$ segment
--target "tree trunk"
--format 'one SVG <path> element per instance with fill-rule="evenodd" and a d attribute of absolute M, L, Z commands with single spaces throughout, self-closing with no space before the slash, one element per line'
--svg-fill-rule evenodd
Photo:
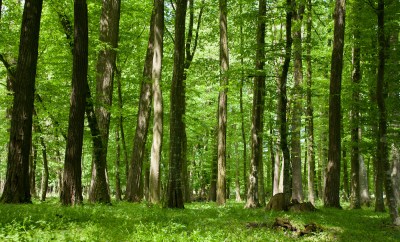
<path fill-rule="evenodd" d="M 29 176 L 29 160 L 32 138 L 32 119 L 34 98 L 35 86 L 36 69 L 38 54 L 38 49 L 40 22 L 42 9 L 42 0 L 33 1 L 27 0 L 25 2 L 22 20 L 19 49 L 19 54 L 15 78 L 13 107 L 12 111 L 10 135 L 6 179 L 4 189 L 1 197 L 0 202 L 5 203 L 31 203 L 30 185 Z"/>
<path fill-rule="evenodd" d="M 90 191 L 89 200 L 93 202 L 110 203 L 109 186 L 106 180 L 107 160 L 107 153 L 110 118 L 110 109 L 112 105 L 113 82 L 116 65 L 116 49 L 118 46 L 119 20 L 120 16 L 120 0 L 103 0 L 102 7 L 102 13 L 100 19 L 100 35 L 99 40 L 103 43 L 105 47 L 99 51 L 97 63 L 96 88 L 96 104 L 95 112 L 98 123 L 102 145 L 101 147 L 97 147 L 93 146 L 93 149 L 98 149 L 101 154 L 98 158 L 93 160 L 93 166 L 92 185 Z"/>
<path fill-rule="evenodd" d="M 220 22 L 219 20 L 220 34 L 220 87 L 218 107 L 218 167 L 217 190 L 217 204 L 222 205 L 226 203 L 226 140 L 227 118 L 227 95 L 229 60 L 228 46 L 227 17 L 227 0 L 219 0 Z"/>
<path fill-rule="evenodd" d="M 29 164 L 30 190 L 31 196 L 36 197 L 37 197 L 36 186 L 36 174 L 37 156 L 37 149 L 36 140 L 32 142 L 31 153 L 29 161 L 30 164 Z"/>
<path fill-rule="evenodd" d="M 140 196 L 141 192 L 140 187 L 145 149 L 150 118 L 152 94 L 152 72 L 154 39 L 155 37 L 153 34 L 154 30 L 155 12 L 153 11 L 151 18 L 148 44 L 143 74 L 143 78 L 141 86 L 138 112 L 137 117 L 137 123 L 133 146 L 133 151 L 130 164 L 125 199 L 131 202 L 139 202 L 143 198 Z"/>
<path fill-rule="evenodd" d="M 331 64 L 330 89 L 329 100 L 329 144 L 328 163 L 324 194 L 325 194 L 324 201 L 324 207 L 333 207 L 340 208 L 340 198 L 339 194 L 340 190 L 340 181 L 341 137 L 341 103 L 340 103 L 343 62 L 344 33 L 345 27 L 345 0 L 336 0 L 336 3 L 334 15 L 334 36 L 332 53 Z"/>
<path fill-rule="evenodd" d="M 370 206 L 369 184 L 369 183 L 367 170 L 365 165 L 363 156 L 361 154 L 359 157 L 359 164 L 360 172 L 359 170 L 360 176 L 359 174 L 360 184 L 360 205 L 363 205 Z"/>
<path fill-rule="evenodd" d="M 237 141 L 236 140 L 234 145 L 235 149 L 235 186 L 235 201 L 237 202 L 241 202 L 240 187 L 240 177 L 239 156 L 239 150 L 238 152 L 239 142 Z"/>
<path fill-rule="evenodd" d="M 213 145 L 213 149 L 211 165 L 210 187 L 209 192 L 209 200 L 215 202 L 217 201 L 217 187 L 218 167 L 218 145 L 216 141 L 215 145 Z M 218 129 L 216 126 L 214 129 L 213 135 L 215 138 L 213 139 L 217 141 L 218 130 Z"/>
<path fill-rule="evenodd" d="M 41 201 L 45 201 L 47 193 L 49 180 L 49 169 L 47 155 L 47 149 L 46 144 L 43 137 L 40 137 L 40 141 L 42 148 L 43 167 L 41 183 Z"/>
<path fill-rule="evenodd" d="M 150 182 L 149 186 L 150 194 L 150 203 L 156 203 L 160 202 L 160 168 L 163 133 L 163 102 L 161 86 L 161 78 L 163 54 L 164 14 L 164 0 L 154 0 L 154 7 L 155 16 L 154 23 L 154 30 L 153 32 L 154 36 L 153 59 L 152 69 L 153 97 L 153 108 L 154 112 L 153 127 L 153 138 L 151 151 L 150 172 Z"/>
<path fill-rule="evenodd" d="M 243 182 L 245 198 L 247 195 L 247 187 L 248 189 L 247 182 L 247 146 L 245 130 L 244 116 L 243 99 L 243 88 L 245 79 L 244 68 L 244 47 L 243 49 L 244 44 L 243 25 L 243 21 L 240 21 L 240 63 L 242 69 L 241 72 L 241 80 L 239 94 L 240 109 L 241 119 L 241 132 L 243 147 Z M 243 13 L 242 1 L 240 1 L 240 15 L 244 14 Z"/>
<path fill-rule="evenodd" d="M 308 175 L 308 200 L 315 206 L 316 192 L 316 184 L 315 180 L 316 174 L 315 170 L 314 133 L 313 105 L 312 102 L 312 65 L 311 56 L 312 44 L 311 40 L 312 22 L 312 4 L 311 0 L 307 0 L 307 12 L 306 35 L 306 47 L 307 51 L 306 55 L 307 71 L 306 77 L 307 79 L 307 97 L 306 101 L 307 105 L 306 111 L 307 133 L 307 153 Z"/>
<path fill-rule="evenodd" d="M 359 137 L 360 129 L 360 116 L 359 112 L 360 106 L 360 93 L 361 69 L 360 65 L 361 53 L 359 44 L 360 38 L 360 33 L 358 25 L 357 20 L 356 21 L 354 28 L 353 38 L 354 42 L 352 50 L 352 62 L 353 66 L 352 75 L 352 82 L 353 86 L 352 91 L 352 97 L 351 124 L 351 191 L 351 208 L 356 209 L 361 208 L 360 197 L 360 166 L 359 162 L 361 154 L 360 153 L 360 141 Z M 355 12 L 359 8 L 354 8 Z M 355 15 L 361 14 L 356 12 Z"/>
<path fill-rule="evenodd" d="M 294 22 L 293 45 L 294 71 L 293 76 L 294 76 L 293 99 L 293 112 L 291 130 L 291 150 L 292 172 L 293 177 L 292 184 L 293 189 L 292 194 L 292 199 L 302 202 L 303 200 L 302 171 L 301 170 L 302 167 L 301 162 L 301 145 L 300 141 L 301 137 L 301 127 L 302 105 L 302 84 L 303 80 L 302 57 L 302 37 L 301 32 L 302 22 L 304 10 L 304 5 L 300 1 L 296 4 L 294 0 L 294 4 L 292 5 L 297 5 L 294 14 Z"/>
<path fill-rule="evenodd" d="M 292 46 L 292 38 L 291 34 L 293 9 L 292 11 L 292 0 L 286 0 L 286 37 L 285 56 L 281 74 L 280 77 L 278 94 L 279 98 L 278 101 L 279 112 L 278 119 L 280 126 L 280 142 L 281 148 L 283 155 L 283 179 L 284 207 L 286 208 L 290 201 L 292 188 L 291 173 L 290 155 L 287 142 L 287 117 L 286 119 L 287 111 L 287 90 L 286 92 L 287 78 L 291 56 Z"/>
<path fill-rule="evenodd" d="M 74 0 L 74 36 L 73 59 L 73 67 L 72 88 L 68 131 L 66 153 L 65 151 L 64 173 L 63 177 L 62 190 L 60 198 L 63 205 L 75 205 L 83 203 L 81 178 L 82 174 L 81 165 L 83 138 L 84 119 L 87 88 L 88 54 L 88 26 L 87 5 L 85 0 Z"/>
<path fill-rule="evenodd" d="M 253 94 L 252 126 L 251 135 L 251 145 L 252 151 L 250 165 L 249 184 L 245 208 L 254 208 L 260 206 L 259 199 L 259 179 L 258 179 L 260 167 L 263 165 L 262 161 L 263 145 L 263 125 L 265 98 L 265 75 L 264 71 L 265 59 L 265 26 L 266 4 L 266 0 L 259 0 L 258 20 L 257 31 L 256 67 L 257 74 L 254 79 Z"/>
<path fill-rule="evenodd" d="M 122 194 L 120 176 L 120 164 L 121 158 L 120 160 L 121 154 L 120 138 L 119 131 L 119 126 L 117 123 L 115 132 L 116 142 L 116 151 L 115 170 L 115 197 L 117 201 L 121 201 L 122 199 Z"/>
<path fill-rule="evenodd" d="M 183 160 L 182 154 L 183 138 L 184 135 L 182 131 L 184 126 L 183 119 L 184 107 L 181 106 L 184 104 L 184 75 L 185 53 L 185 21 L 187 5 L 187 0 L 176 0 L 176 6 L 175 31 L 174 60 L 173 75 L 171 87 L 170 102 L 170 146 L 169 171 L 166 206 L 170 208 L 184 208 L 182 188 L 181 172 Z"/>
<path fill-rule="evenodd" d="M 387 51 L 384 25 L 385 27 L 385 19 L 384 15 L 385 11 L 385 0 L 378 0 L 378 6 L 377 10 L 378 20 L 378 67 L 376 89 L 376 94 L 379 113 L 378 138 L 377 156 L 378 170 L 379 168 L 378 175 L 382 175 L 379 179 L 383 179 L 384 181 L 386 196 L 388 203 L 390 216 L 393 224 L 399 226 L 400 226 L 400 221 L 393 187 L 391 174 L 392 174 L 388 155 L 387 132 L 387 120 L 386 103 L 385 103 L 387 96 L 387 82 L 385 78 L 386 50 Z"/>
<path fill-rule="evenodd" d="M 348 166 L 346 155 L 347 154 L 345 148 L 342 148 L 342 153 L 343 171 L 343 195 L 344 201 L 348 201 L 350 193 L 349 181 L 349 177 Z"/>

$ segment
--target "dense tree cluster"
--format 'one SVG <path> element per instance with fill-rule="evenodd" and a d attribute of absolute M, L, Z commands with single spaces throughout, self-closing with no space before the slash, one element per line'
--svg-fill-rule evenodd
<path fill-rule="evenodd" d="M 321 199 L 326 207 L 341 207 L 341 201 L 349 201 L 353 209 L 373 204 L 376 211 L 384 211 L 386 197 L 392 221 L 399 225 L 397 205 L 399 198 L 400 171 L 399 141 L 400 114 L 397 109 L 400 102 L 400 50 L 399 45 L 400 23 L 400 2 L 382 0 L 368 1 L 258 0 L 187 0 L 165 1 L 76 0 L 69 2 L 30 0 L 1 0 L 0 5 L 0 100 L 0 187 L 2 203 L 30 203 L 40 187 L 42 201 L 49 195 L 58 195 L 63 205 L 81 204 L 86 197 L 91 203 L 111 203 L 112 199 L 138 202 L 145 200 L 174 208 L 184 208 L 184 203 L 194 200 L 210 200 L 222 205 L 233 195 L 237 201 L 246 200 L 246 208 L 265 206 L 267 200 L 275 194 L 283 193 L 282 207 L 286 210 L 291 201 L 314 203 Z"/>

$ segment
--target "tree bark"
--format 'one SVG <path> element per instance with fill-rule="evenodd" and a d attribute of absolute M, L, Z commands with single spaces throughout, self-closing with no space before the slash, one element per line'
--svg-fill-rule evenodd
<path fill-rule="evenodd" d="M 311 56 L 312 44 L 311 40 L 312 22 L 312 4 L 311 0 L 307 0 L 307 12 L 306 35 L 306 57 L 307 69 L 306 73 L 307 83 L 307 96 L 306 100 L 307 106 L 306 111 L 307 133 L 307 153 L 308 175 L 308 200 L 315 206 L 316 192 L 316 184 L 315 180 L 316 174 L 315 169 L 314 132 L 313 106 L 312 101 L 312 60 Z"/>
<path fill-rule="evenodd" d="M 40 141 L 42 148 L 43 167 L 41 182 L 41 201 L 45 201 L 47 193 L 49 180 L 49 168 L 47 154 L 47 147 L 43 137 L 40 137 Z"/>
<path fill-rule="evenodd" d="M 227 0 L 219 0 L 220 22 L 219 20 L 220 34 L 220 86 L 218 110 L 218 167 L 217 190 L 217 205 L 224 205 L 226 202 L 226 146 L 227 112 L 227 107 L 228 77 L 229 62 L 228 43 L 227 20 Z"/>
<path fill-rule="evenodd" d="M 298 3 L 294 0 L 293 1 L 293 5 L 295 5 L 294 18 L 293 45 L 294 71 L 293 76 L 294 76 L 293 99 L 293 109 L 291 131 L 291 149 L 292 171 L 293 178 L 292 183 L 293 190 L 292 193 L 292 198 L 302 203 L 303 197 L 301 162 L 301 145 L 300 141 L 301 135 L 301 127 L 302 105 L 302 84 L 303 80 L 302 55 L 302 36 L 301 31 L 304 9 L 304 5 L 299 0 Z"/>
<path fill-rule="evenodd" d="M 291 34 L 292 24 L 292 17 L 293 13 L 291 0 L 286 0 L 286 35 L 285 56 L 281 75 L 280 76 L 278 94 L 279 97 L 278 102 L 279 113 L 278 116 L 278 120 L 280 127 L 280 144 L 283 155 L 283 179 L 284 207 L 285 208 L 289 205 L 291 196 L 292 189 L 291 172 L 290 155 L 287 142 L 287 92 L 286 88 L 287 84 L 287 78 L 289 67 L 292 49 L 292 38 Z"/>
<path fill-rule="evenodd" d="M 67 141 L 65 156 L 62 190 L 60 198 L 63 205 L 77 205 L 83 203 L 81 175 L 82 177 L 81 163 L 83 139 L 83 134 L 85 107 L 87 90 L 88 53 L 88 21 L 86 0 L 74 0 L 74 36 L 73 59 L 73 68 L 72 85 L 71 100 Z"/>
<path fill-rule="evenodd" d="M 390 216 L 393 224 L 400 227 L 400 220 L 395 196 L 393 187 L 390 162 L 389 164 L 387 137 L 387 115 L 386 100 L 388 91 L 387 88 L 387 82 L 385 79 L 386 52 L 387 50 L 385 34 L 385 0 L 378 0 L 378 6 L 377 10 L 378 20 L 378 67 L 376 89 L 376 94 L 379 113 L 378 137 L 377 157 L 378 169 L 382 169 L 382 171 L 378 171 L 378 175 L 384 175 L 380 178 L 384 180 L 386 197 L 388 202 Z"/>
<path fill-rule="evenodd" d="M 176 0 L 175 34 L 174 59 L 173 75 L 171 87 L 170 102 L 170 146 L 169 171 L 166 206 L 170 208 L 184 208 L 184 203 L 182 189 L 182 171 L 181 173 L 183 160 L 182 154 L 183 140 L 184 133 L 182 131 L 184 126 L 183 119 L 184 107 L 182 107 L 184 103 L 184 75 L 185 53 L 185 23 L 187 4 L 187 0 Z"/>
<path fill-rule="evenodd" d="M 345 27 L 345 0 L 336 0 L 334 16 L 334 36 L 332 53 L 331 64 L 330 89 L 329 100 L 329 145 L 328 162 L 324 194 L 325 194 L 324 201 L 324 207 L 332 207 L 341 208 L 340 203 L 340 198 L 339 194 L 340 188 L 340 181 L 341 137 L 341 103 L 340 103 L 343 62 L 344 33 Z"/>
<path fill-rule="evenodd" d="M 351 122 L 351 189 L 351 198 L 350 200 L 352 209 L 356 209 L 361 208 L 360 189 L 360 163 L 359 163 L 361 154 L 360 153 L 360 141 L 359 137 L 360 129 L 360 116 L 359 112 L 360 106 L 360 94 L 361 68 L 360 64 L 361 60 L 360 39 L 360 33 L 358 25 L 357 20 L 354 20 L 355 22 L 353 37 L 354 44 L 352 50 L 352 62 L 353 66 L 352 75 L 352 99 Z M 355 16 L 361 13 L 357 13 L 357 7 L 352 11 L 356 11 Z"/>
<path fill-rule="evenodd" d="M 14 87 L 14 96 L 12 113 L 7 168 L 5 186 L 1 197 L 0 202 L 5 203 L 31 203 L 30 185 L 29 176 L 29 160 L 32 138 L 32 119 L 34 98 L 36 70 L 38 55 L 38 48 L 40 23 L 42 8 L 42 0 L 33 1 L 31 0 L 26 0 L 22 18 L 19 51 Z"/>
<path fill-rule="evenodd" d="M 154 40 L 155 36 L 153 35 L 154 29 L 154 22 L 155 14 L 153 10 L 151 18 L 148 44 L 143 74 L 143 78 L 141 86 L 138 112 L 137 117 L 137 123 L 135 135 L 133 143 L 133 151 L 130 164 L 125 199 L 130 202 L 138 202 L 143 198 L 140 196 L 141 192 L 140 185 L 142 177 L 142 172 L 145 149 L 150 118 L 152 94 L 152 73 L 153 55 Z"/>
<path fill-rule="evenodd" d="M 265 75 L 264 71 L 265 59 L 265 26 L 266 4 L 266 0 L 260 0 L 259 3 L 258 15 L 257 36 L 256 63 L 256 75 L 254 79 L 253 94 L 252 126 L 251 137 L 251 145 L 252 151 L 250 165 L 249 184 L 245 208 L 255 208 L 260 206 L 259 199 L 259 170 L 262 165 L 263 139 L 263 124 L 265 100 Z"/>
<path fill-rule="evenodd" d="M 116 145 L 116 150 L 115 169 L 115 197 L 117 201 L 121 201 L 122 199 L 122 194 L 120 176 L 120 171 L 121 151 L 120 139 L 119 128 L 119 124 L 117 124 L 116 127 L 115 133 L 116 141 L 115 139 Z"/>
<path fill-rule="evenodd" d="M 118 48 L 119 21 L 120 15 L 120 0 L 103 0 L 102 7 L 102 13 L 100 19 L 100 34 L 99 38 L 100 42 L 104 43 L 104 48 L 99 51 L 97 63 L 96 88 L 96 104 L 95 112 L 98 122 L 98 126 L 102 143 L 102 147 L 92 147 L 95 149 L 99 149 L 101 155 L 93 160 L 93 166 L 92 185 L 90 190 L 89 199 L 91 202 L 110 203 L 109 185 L 106 180 L 107 172 L 107 152 L 109 131 L 110 119 L 110 109 L 112 105 L 113 82 L 116 65 L 116 48 Z"/>
<path fill-rule="evenodd" d="M 149 190 L 150 190 L 150 203 L 156 203 L 160 202 L 160 168 L 163 133 L 163 102 L 161 86 L 161 78 L 163 54 L 163 45 L 164 23 L 164 0 L 154 0 L 154 7 L 155 16 L 154 23 L 154 32 L 153 30 L 154 38 L 153 57 L 152 72 L 153 108 L 154 112 L 153 125 L 153 138 L 151 151 L 150 172 Z"/>

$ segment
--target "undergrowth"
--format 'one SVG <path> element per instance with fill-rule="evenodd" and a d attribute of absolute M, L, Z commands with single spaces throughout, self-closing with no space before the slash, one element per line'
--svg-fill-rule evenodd
<path fill-rule="evenodd" d="M 54 199 L 49 202 L 41 203 L 37 201 L 29 205 L 16 205 L 0 204 L 0 241 L 299 241 L 400 241 L 400 230 L 389 225 L 388 213 L 375 213 L 369 208 L 358 210 L 341 209 L 343 210 L 321 208 L 315 213 L 266 212 L 263 208 L 257 209 L 243 209 L 244 204 L 231 201 L 224 206 L 218 207 L 213 203 L 197 203 L 185 204 L 184 210 L 165 209 L 158 206 L 152 206 L 145 203 L 137 204 L 122 202 L 114 202 L 112 206 L 87 204 L 75 207 L 64 207 L 58 204 L 58 200 Z M 291 223 L 299 229 L 303 229 L 305 224 L 312 223 L 318 224 L 323 230 L 299 238 L 298 232 L 286 231 L 282 229 L 275 229 L 272 225 L 277 217 L 289 219 Z M 247 226 L 250 224 L 261 224 L 264 226 Z"/>

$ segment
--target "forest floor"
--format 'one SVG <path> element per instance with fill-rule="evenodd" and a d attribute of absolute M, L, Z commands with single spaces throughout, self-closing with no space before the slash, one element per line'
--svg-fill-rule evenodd
<path fill-rule="evenodd" d="M 317 205 L 318 211 L 301 213 L 264 211 L 264 208 L 256 209 L 244 209 L 244 204 L 230 201 L 224 206 L 218 207 L 213 203 L 194 203 L 186 204 L 183 210 L 166 209 L 144 203 L 134 204 L 123 202 L 115 202 L 111 205 L 95 205 L 87 204 L 75 207 L 64 207 L 59 204 L 58 199 L 53 198 L 46 202 L 41 202 L 34 200 L 33 204 L 21 205 L 0 204 L 0 241 L 400 241 L 400 229 L 390 226 L 388 213 L 375 213 L 372 208 L 364 208 L 360 210 L 350 210 L 344 204 L 344 209 L 327 209 Z M 273 227 L 276 218 L 281 218 L 290 222 L 297 231 L 292 231 Z M 304 231 L 304 225 L 313 223 L 317 226 L 317 231 L 301 236 L 299 231 Z"/>

